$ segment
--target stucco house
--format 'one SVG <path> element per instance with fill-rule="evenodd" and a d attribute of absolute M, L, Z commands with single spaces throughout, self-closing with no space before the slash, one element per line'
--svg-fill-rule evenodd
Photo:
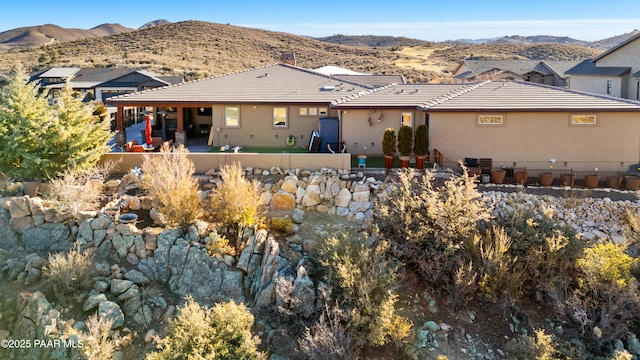
<path fill-rule="evenodd" d="M 580 61 L 541 60 L 478 60 L 466 59 L 461 62 L 455 70 L 453 74 L 455 83 L 474 82 L 488 80 L 519 80 L 555 86 L 568 86 L 568 76 L 566 72 L 580 63 Z"/>
<path fill-rule="evenodd" d="M 592 59 L 584 61 L 566 72 L 570 77 L 570 87 L 573 89 L 616 97 L 636 100 L 640 100 L 640 32 Z"/>
<path fill-rule="evenodd" d="M 159 115 L 162 111 L 175 120 L 176 142 L 181 143 L 188 141 L 188 128 L 209 128 L 208 139 L 211 146 L 235 145 L 248 146 L 285 146 L 287 137 L 294 136 L 297 145 L 308 145 L 313 130 L 318 130 L 323 119 L 335 119 L 339 140 L 351 154 L 381 154 L 381 141 L 384 130 L 389 127 L 399 129 L 402 124 L 414 127 L 423 123 L 428 124 L 432 154 L 437 149 L 443 156 L 454 161 L 466 158 L 492 158 L 494 166 L 547 168 L 550 159 L 556 159 L 556 166 L 579 170 L 599 168 L 603 170 L 623 170 L 631 164 L 640 162 L 640 103 L 556 87 L 520 81 L 490 81 L 460 84 L 415 84 L 391 83 L 371 85 L 374 75 L 355 75 L 347 80 L 324 75 L 291 65 L 277 64 L 212 78 L 110 98 L 120 115 L 127 106 L 152 106 Z M 123 123 L 118 119 L 118 141 L 125 142 Z"/>

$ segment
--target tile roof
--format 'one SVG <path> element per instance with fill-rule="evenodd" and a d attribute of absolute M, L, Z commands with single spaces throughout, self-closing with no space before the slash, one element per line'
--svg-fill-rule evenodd
<path fill-rule="evenodd" d="M 590 60 L 584 60 L 577 65 L 566 72 L 567 75 L 589 75 L 612 76 L 621 76 L 627 72 L 628 72 L 632 69 L 629 67 L 598 67 L 594 61 Z"/>
<path fill-rule="evenodd" d="M 406 82 L 405 78 L 401 75 L 370 75 L 364 74 L 362 75 L 333 75 L 333 78 L 336 79 L 347 81 L 364 85 L 371 87 L 376 87 L 388 85 L 393 84 L 405 84 Z"/>
<path fill-rule="evenodd" d="M 335 99 L 367 92 L 372 88 L 354 82 L 332 78 L 306 69 L 284 64 L 277 64 L 229 74 L 154 89 L 110 98 L 109 101 L 117 104 L 192 103 L 220 103 L 259 102 L 276 103 L 314 103 L 323 102 L 328 103 Z"/>
<path fill-rule="evenodd" d="M 520 81 L 490 81 L 482 83 L 458 96 L 448 98 L 440 103 L 429 107 L 428 111 L 640 111 L 640 102 L 571 90 L 563 88 Z"/>
<path fill-rule="evenodd" d="M 399 84 L 397 85 L 388 85 L 362 95 L 349 98 L 338 99 L 332 102 L 332 106 L 336 108 L 346 109 L 351 108 L 379 108 L 383 107 L 408 108 L 428 107 L 427 103 L 434 101 L 446 93 L 459 89 L 469 87 L 469 85 L 451 84 Z"/>
<path fill-rule="evenodd" d="M 559 76 L 563 77 L 565 72 L 579 63 L 581 61 L 539 60 L 465 60 L 459 67 L 465 65 L 471 70 L 456 75 L 455 78 L 468 79 L 490 71 L 498 70 L 507 71 L 521 75 L 535 71 L 545 74 L 555 73 Z"/>
<path fill-rule="evenodd" d="M 82 69 L 81 68 L 73 67 L 53 67 L 39 74 L 38 78 L 68 78 L 72 76 Z"/>

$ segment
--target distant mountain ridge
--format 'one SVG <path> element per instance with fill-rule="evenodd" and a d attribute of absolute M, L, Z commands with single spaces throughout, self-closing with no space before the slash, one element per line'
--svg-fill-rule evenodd
<path fill-rule="evenodd" d="M 83 29 L 65 28 L 52 24 L 45 24 L 47 25 L 24 27 L 10 30 L 0 33 L 0 45 L 7 47 L 30 47 L 59 42 L 66 42 L 83 39 L 113 35 L 135 30 L 118 24 L 103 24 L 87 30 Z"/>

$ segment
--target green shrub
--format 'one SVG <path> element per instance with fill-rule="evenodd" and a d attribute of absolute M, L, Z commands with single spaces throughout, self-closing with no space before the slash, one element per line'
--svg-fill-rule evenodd
<path fill-rule="evenodd" d="M 205 245 L 207 252 L 210 256 L 223 255 L 229 255 L 234 256 L 236 252 L 234 248 L 229 245 L 229 241 L 224 236 L 220 236 L 216 231 L 211 232 L 206 240 Z"/>
<path fill-rule="evenodd" d="M 565 316 L 573 324 L 581 329 L 582 339 L 590 350 L 597 354 L 604 354 L 610 352 L 615 341 L 628 335 L 632 326 L 636 326 L 640 321 L 640 295 L 637 281 L 631 274 L 631 269 L 637 265 L 638 261 L 625 253 L 625 247 L 609 243 L 597 244 L 590 248 L 585 249 L 583 256 L 577 260 L 578 277 L 576 286 L 571 292 L 566 301 L 558 307 L 561 315 Z"/>
<path fill-rule="evenodd" d="M 369 345 L 376 346 L 392 343 L 399 343 L 408 336 L 408 332 L 412 324 L 394 310 L 397 298 L 393 291 L 396 285 L 397 272 L 399 264 L 387 255 L 389 247 L 386 241 L 372 239 L 368 239 L 361 235 L 345 233 L 341 235 L 327 239 L 319 247 L 319 260 L 326 272 L 327 281 L 332 287 L 339 304 L 349 315 L 348 326 L 356 339 L 365 339 Z"/>
<path fill-rule="evenodd" d="M 222 184 L 212 191 L 210 198 L 209 204 L 215 218 L 230 226 L 236 226 L 241 230 L 247 227 L 257 225 L 262 215 L 260 207 L 260 183 L 254 180 L 250 181 L 243 177 L 241 166 L 237 163 L 223 166 L 220 171 L 221 172 Z"/>
<path fill-rule="evenodd" d="M 85 357 L 90 360 L 108 360 L 113 359 L 113 355 L 116 349 L 116 344 L 110 337 L 110 332 L 113 320 L 102 317 L 98 317 L 98 315 L 94 314 L 85 322 L 88 333 L 82 334 L 81 338 L 83 342 L 82 352 Z"/>
<path fill-rule="evenodd" d="M 217 360 L 248 359 L 264 359 L 265 355 L 257 351 L 260 340 L 250 332 L 254 322 L 254 318 L 245 305 L 232 302 L 214 304 L 213 308 L 203 308 L 189 296 L 186 302 L 179 312 L 178 316 L 169 323 L 167 336 L 157 340 L 158 351 L 148 355 L 147 359 L 151 360 L 174 359 L 212 359 Z"/>
<path fill-rule="evenodd" d="M 481 291 L 488 300 L 495 302 L 501 299 L 510 300 L 516 300 L 522 293 L 524 278 L 521 270 L 515 266 L 517 259 L 510 256 L 509 252 L 511 245 L 511 240 L 502 228 L 495 228 L 490 233 L 484 236 L 476 235 L 468 248 L 472 248 L 471 252 L 475 254 L 473 261 L 477 264 L 479 275 L 478 285 Z"/>
<path fill-rule="evenodd" d="M 391 156 L 395 154 L 396 146 L 396 137 L 395 132 L 393 128 L 387 128 L 384 133 L 383 135 L 382 146 L 382 150 L 384 155 Z"/>
<path fill-rule="evenodd" d="M 194 177 L 195 167 L 193 163 L 188 157 L 189 152 L 184 146 L 180 145 L 172 150 L 163 148 L 159 154 L 150 154 L 144 157 L 142 168 L 145 178 L 148 182 L 149 194 L 158 205 L 158 209 L 164 216 L 166 222 L 170 225 L 177 225 L 183 228 L 187 227 L 203 215 L 202 205 L 200 201 L 198 180 Z"/>
<path fill-rule="evenodd" d="M 512 339 L 505 345 L 506 359 L 530 360 L 550 360 L 558 358 L 559 354 L 552 341 L 551 335 L 547 335 L 543 329 L 535 330 L 535 336 L 524 336 L 520 339 Z"/>
<path fill-rule="evenodd" d="M 271 229 L 277 232 L 285 233 L 286 234 L 290 234 L 294 233 L 294 226 L 293 221 L 289 218 L 285 218 L 275 217 L 271 219 L 270 223 Z"/>
<path fill-rule="evenodd" d="M 93 256 L 88 253 L 87 250 L 82 251 L 77 244 L 69 252 L 65 253 L 49 254 L 48 264 L 44 267 L 43 275 L 49 280 L 58 299 L 63 301 L 83 290 L 90 289 L 93 283 L 92 278 L 92 264 Z"/>
<path fill-rule="evenodd" d="M 413 145 L 413 128 L 405 125 L 400 128 L 398 132 L 398 150 L 401 156 L 409 156 L 411 153 Z"/>
<path fill-rule="evenodd" d="M 112 136 L 108 119 L 93 115 L 93 105 L 73 96 L 73 92 L 68 86 L 63 89 L 54 105 L 49 105 L 46 95 L 39 93 L 39 86 L 35 83 L 27 83 L 27 77 L 22 69 L 17 69 L 9 78 L 9 82 L 0 95 L 0 171 L 8 177 L 18 181 L 43 180 L 57 177 L 67 170 L 82 172 L 93 167 L 104 153 L 110 150 L 107 144 Z"/>
<path fill-rule="evenodd" d="M 450 282 L 455 266 L 455 254 L 463 249 L 464 241 L 474 236 L 478 225 L 490 219 L 490 211 L 484 205 L 475 183 L 466 173 L 452 177 L 440 188 L 434 188 L 432 172 L 427 172 L 419 179 L 412 168 L 407 171 L 399 173 L 398 180 L 394 180 L 387 189 L 386 197 L 377 203 L 374 209 L 374 214 L 383 237 L 389 240 L 395 253 L 409 265 L 414 268 L 426 279 L 433 283 L 440 281 Z"/>
<path fill-rule="evenodd" d="M 425 124 L 421 124 L 417 126 L 415 133 L 414 146 L 414 151 L 415 155 L 426 155 L 428 150 L 429 143 L 428 134 L 428 128 Z"/>
<path fill-rule="evenodd" d="M 636 280 L 631 274 L 631 269 L 637 266 L 638 260 L 631 257 L 624 252 L 625 247 L 610 243 L 597 244 L 592 247 L 585 249 L 583 257 L 577 260 L 577 265 L 583 276 L 580 280 L 580 286 L 588 289 L 609 288 L 613 286 L 621 288 L 626 288 L 632 282 Z"/>

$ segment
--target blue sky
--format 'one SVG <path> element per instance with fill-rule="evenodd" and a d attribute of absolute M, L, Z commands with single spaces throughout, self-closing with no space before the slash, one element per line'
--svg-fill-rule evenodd
<path fill-rule="evenodd" d="M 192 1 L 186 0 L 124 1 L 120 0 L 98 1 L 7 1 L 1 5 L 0 32 L 20 27 L 52 23 L 63 27 L 88 29 L 104 23 L 116 23 L 136 29 L 148 21 L 164 19 L 174 22 L 189 20 L 199 20 L 217 23 L 223 23 L 317 37 L 337 34 L 358 35 L 382 35 L 401 36 L 434 41 L 468 38 L 472 39 L 489 38 L 510 35 L 545 35 L 568 36 L 582 40 L 593 41 L 629 32 L 640 27 L 636 1 L 620 0 L 609 2 L 591 0 L 573 1 L 554 0 L 520 1 L 514 0 L 400 1 L 380 1 L 332 0 L 308 2 L 303 0 L 289 1 Z"/>

